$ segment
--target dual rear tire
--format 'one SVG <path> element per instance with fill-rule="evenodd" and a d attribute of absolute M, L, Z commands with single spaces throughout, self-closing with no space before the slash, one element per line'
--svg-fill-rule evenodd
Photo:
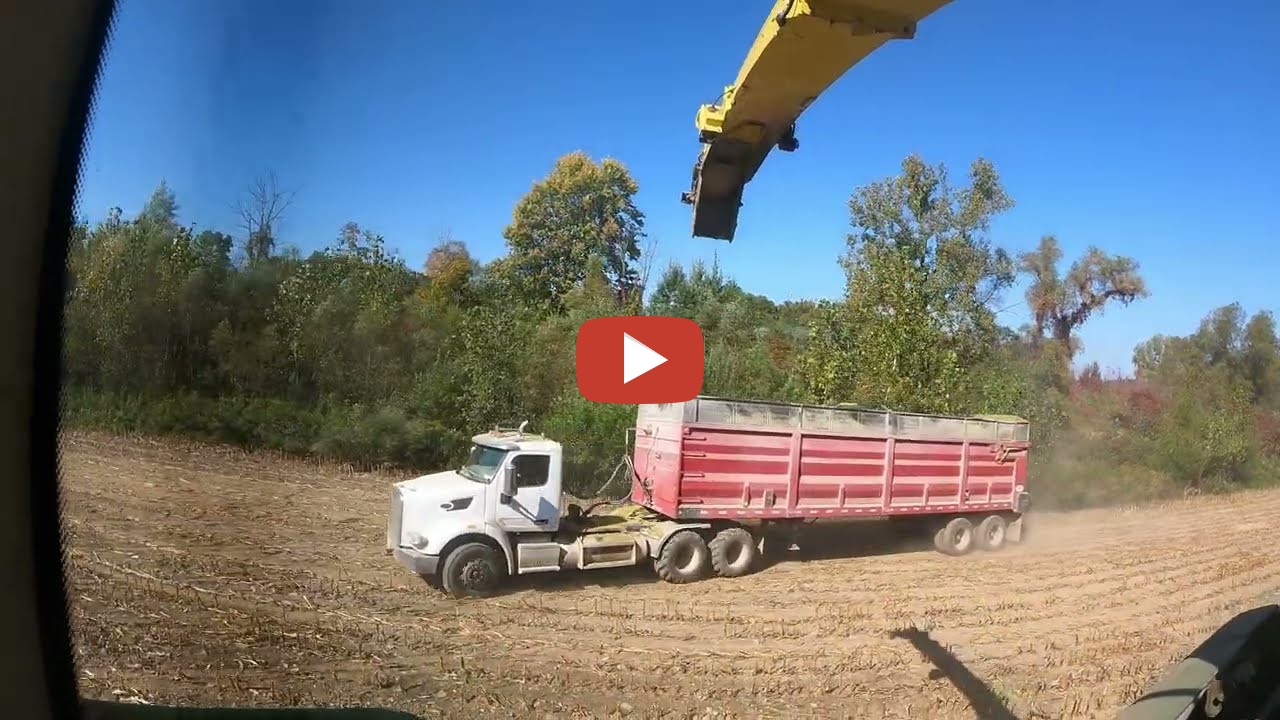
<path fill-rule="evenodd" d="M 988 515 L 975 526 L 969 517 L 955 517 L 937 529 L 933 538 L 936 549 L 947 555 L 958 556 L 967 554 L 975 549 L 991 552 L 997 551 L 1004 547 L 1008 538 L 1008 523 L 1002 515 Z"/>
<path fill-rule="evenodd" d="M 709 543 L 694 530 L 682 530 L 675 533 L 666 541 L 654 563 L 655 572 L 662 580 L 677 584 L 684 584 L 704 579 L 713 573 L 722 577 L 738 577 L 748 574 L 755 566 L 759 556 L 758 544 L 750 532 L 740 527 L 730 527 L 717 532 Z"/>

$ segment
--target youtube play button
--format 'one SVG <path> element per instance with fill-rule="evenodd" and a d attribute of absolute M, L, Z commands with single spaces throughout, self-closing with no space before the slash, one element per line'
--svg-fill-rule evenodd
<path fill-rule="evenodd" d="M 667 362 L 667 358 L 654 351 L 625 332 L 623 332 L 623 385 L 628 383 L 647 372 Z"/>
<path fill-rule="evenodd" d="M 704 371 L 704 345 L 701 329 L 692 321 L 681 318 L 645 316 L 624 316 L 593 319 L 583 324 L 578 331 L 575 366 L 579 391 L 587 400 L 605 403 L 640 404 L 680 402 L 693 398 L 701 391 Z"/>

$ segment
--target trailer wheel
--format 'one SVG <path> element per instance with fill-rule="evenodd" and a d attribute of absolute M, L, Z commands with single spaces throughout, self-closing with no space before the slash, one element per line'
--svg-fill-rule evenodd
<path fill-rule="evenodd" d="M 655 571 L 661 579 L 667 582 L 678 584 L 693 582 L 705 578 L 710 564 L 710 552 L 707 544 L 700 535 L 690 530 L 683 530 L 675 533 L 667 540 L 654 563 Z"/>
<path fill-rule="evenodd" d="M 491 546 L 483 543 L 466 543 L 454 549 L 446 558 L 441 571 L 441 582 L 447 592 L 456 598 L 469 597 L 483 597 L 493 594 L 499 586 L 506 570 L 501 554 Z"/>
<path fill-rule="evenodd" d="M 996 551 L 1001 549 L 1005 544 L 1007 537 L 1007 524 L 1004 518 L 998 515 L 992 515 L 983 519 L 976 530 L 977 542 L 980 548 L 985 551 Z"/>
<path fill-rule="evenodd" d="M 712 567 L 717 575 L 730 578 L 743 576 L 751 571 L 758 557 L 756 541 L 746 529 L 738 527 L 724 529 L 716 534 L 709 544 L 709 548 Z"/>
<path fill-rule="evenodd" d="M 974 545 L 974 529 L 971 521 L 963 517 L 956 517 L 947 523 L 935 533 L 934 540 L 935 547 L 942 553 L 954 556 L 964 555 L 972 550 Z"/>

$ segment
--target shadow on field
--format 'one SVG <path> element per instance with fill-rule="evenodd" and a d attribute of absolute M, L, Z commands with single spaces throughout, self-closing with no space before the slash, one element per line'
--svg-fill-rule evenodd
<path fill-rule="evenodd" d="M 492 596 L 501 597 L 529 590 L 560 592 L 591 589 L 597 587 L 621 587 L 661 582 L 647 562 L 636 566 L 592 570 L 588 572 L 549 572 L 509 576 L 506 581 Z M 427 587 L 438 593 L 445 593 L 438 579 L 425 577 L 420 578 Z"/>
<path fill-rule="evenodd" d="M 917 628 L 907 628 L 891 633 L 891 637 L 906 640 L 936 667 L 930 674 L 931 678 L 946 678 L 965 696 L 977 717 L 989 720 L 1019 720 L 1010 709 L 1003 697 L 975 675 L 943 645 L 931 638 L 928 632 Z"/>
<path fill-rule="evenodd" d="M 932 550 L 932 539 L 923 527 L 886 521 L 822 521 L 805 526 L 797 531 L 792 538 L 796 548 L 787 550 L 787 539 L 782 539 L 777 552 L 767 552 L 762 560 L 762 569 L 779 563 L 863 557 Z"/>
<path fill-rule="evenodd" d="M 766 547 L 773 547 L 760 558 L 758 570 L 765 570 L 777 564 L 818 560 L 863 557 L 928 550 L 932 551 L 932 542 L 925 531 L 909 526 L 879 521 L 832 521 L 812 524 L 801 529 L 791 538 L 777 540 L 770 546 L 770 539 L 766 539 Z M 508 594 L 532 589 L 556 591 L 580 590 L 595 587 L 620 587 L 661 582 L 653 571 L 649 562 L 641 562 L 638 566 L 594 570 L 587 572 L 559 572 L 537 573 L 512 577 L 500 594 Z M 788 541 L 794 541 L 796 548 L 788 551 Z"/>
<path fill-rule="evenodd" d="M 790 535 L 766 535 L 764 552 L 758 561 L 757 572 L 780 564 L 835 559 L 848 559 L 910 552 L 933 551 L 932 540 L 925 530 L 912 524 L 881 521 L 835 521 L 819 521 L 801 528 Z M 496 594 L 500 596 L 532 589 L 555 591 L 581 590 L 596 587 L 620 587 L 661 582 L 654 572 L 650 562 L 643 561 L 635 566 L 593 570 L 585 572 L 548 572 L 512 576 Z M 437 582 L 427 581 L 429 585 L 439 590 Z"/>
<path fill-rule="evenodd" d="M 507 593 L 533 589 L 551 591 L 585 590 L 595 587 L 620 587 L 661 582 L 648 562 L 643 562 L 639 565 L 628 567 L 596 569 L 582 572 L 546 572 L 512 577 L 506 589 Z"/>

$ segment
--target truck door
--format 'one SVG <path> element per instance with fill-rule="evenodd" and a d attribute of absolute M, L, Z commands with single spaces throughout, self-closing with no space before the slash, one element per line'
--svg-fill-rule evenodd
<path fill-rule="evenodd" d="M 498 502 L 495 513 L 495 523 L 508 532 L 552 532 L 557 528 L 559 516 L 559 498 L 549 498 L 548 480 L 551 468 L 551 456 L 546 454 L 524 453 L 509 457 L 506 464 L 514 466 L 516 493 L 506 503 Z"/>

